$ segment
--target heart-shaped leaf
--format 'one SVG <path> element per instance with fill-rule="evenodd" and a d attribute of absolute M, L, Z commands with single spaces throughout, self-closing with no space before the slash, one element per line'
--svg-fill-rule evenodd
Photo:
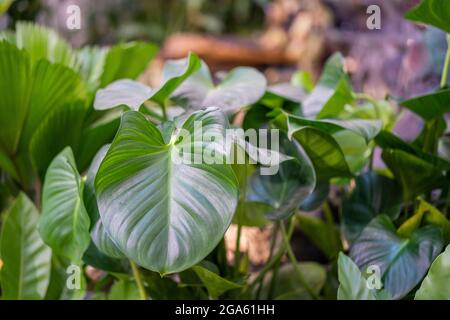
<path fill-rule="evenodd" d="M 215 86 L 208 68 L 203 62 L 201 68 L 184 81 L 172 94 L 172 98 L 181 101 L 190 108 L 198 109 L 204 107 L 218 107 L 225 112 L 233 112 L 242 107 L 247 106 L 256 102 L 264 95 L 267 83 L 265 78 L 260 72 L 253 68 L 247 67 L 239 67 L 230 71 L 217 86 Z M 176 71 L 177 65 L 169 65 L 166 66 Z"/>
<path fill-rule="evenodd" d="M 427 226 L 413 232 L 409 238 L 400 238 L 397 234 L 394 226 L 388 216 L 383 215 L 379 215 L 363 230 L 360 236 L 350 249 L 350 256 L 360 269 L 364 272 L 370 267 L 378 269 L 384 289 L 395 299 L 401 298 L 411 291 L 420 281 L 427 271 L 432 262 L 442 249 L 442 237 L 441 232 L 437 227 Z"/>
<path fill-rule="evenodd" d="M 423 281 L 420 287 L 415 296 L 415 300 L 450 300 L 450 288 L 448 285 L 448 280 L 450 277 L 450 244 L 444 252 L 439 255 L 434 261 L 431 266 L 427 275 Z"/>
<path fill-rule="evenodd" d="M 394 180 L 373 172 L 367 172 L 357 177 L 355 181 L 356 185 L 349 198 L 344 200 L 343 205 L 343 227 L 347 240 L 353 242 L 376 215 L 381 214 L 386 214 L 394 220 L 399 216 L 402 204 L 402 195 L 400 186 Z"/>
<path fill-rule="evenodd" d="M 73 262 L 78 264 L 81 260 L 83 254 L 86 250 L 90 241 L 89 231 L 90 221 L 83 202 L 83 192 L 84 184 L 77 170 L 72 151 L 68 146 L 54 159 L 50 165 L 46 174 L 43 188 L 42 207 L 42 213 L 39 223 L 39 232 L 46 243 L 52 248 L 54 252 L 69 259 Z"/>
<path fill-rule="evenodd" d="M 3 222 L 1 235 L 0 248 L 0 254 L 3 264 L 1 271 L 2 298 L 9 300 L 20 300 L 43 299 L 49 284 L 51 264 L 51 249 L 45 245 L 40 237 L 36 227 L 38 222 L 39 214 L 33 203 L 29 200 L 25 194 L 21 193 L 19 195 L 8 211 Z"/>
<path fill-rule="evenodd" d="M 217 244 L 230 224 L 237 202 L 238 184 L 230 165 L 224 164 L 191 163 L 176 160 L 187 156 L 191 160 L 210 152 L 225 163 L 225 154 L 220 143 L 211 141 L 207 136 L 216 135 L 224 136 L 227 123 L 225 116 L 217 109 L 209 109 L 192 114 L 173 132 L 169 143 L 165 142 L 159 129 L 148 121 L 138 112 L 130 111 L 123 114 L 120 128 L 100 167 L 96 179 L 97 202 L 103 226 L 113 241 L 125 255 L 145 268 L 162 273 L 177 272 L 188 268 L 203 259 Z M 199 122 L 202 126 L 202 132 L 193 129 Z"/>
<path fill-rule="evenodd" d="M 414 21 L 420 22 L 434 26 L 443 30 L 450 34 L 450 12 L 448 9 L 448 4 L 446 1 L 436 0 L 423 0 L 420 4 L 412 9 L 406 13 L 405 18 Z"/>

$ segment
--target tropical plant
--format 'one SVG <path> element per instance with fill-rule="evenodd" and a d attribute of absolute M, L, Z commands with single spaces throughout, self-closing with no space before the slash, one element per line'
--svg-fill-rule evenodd
<path fill-rule="evenodd" d="M 450 228 L 448 217 L 450 163 L 448 157 L 445 114 L 450 111 L 450 91 L 446 87 L 450 57 L 449 48 L 442 76 L 442 87 L 434 93 L 399 102 L 402 106 L 421 116 L 426 124 L 416 140 L 409 144 L 391 131 L 398 118 L 394 99 L 376 100 L 366 94 L 354 91 L 341 54 L 331 55 L 315 87 L 302 70 L 293 75 L 292 82 L 269 86 L 263 74 L 254 68 L 238 67 L 223 76 L 213 75 L 204 61 L 193 53 L 184 59 L 166 61 L 160 86 L 153 88 L 135 80 L 156 53 L 155 45 L 143 43 L 120 44 L 108 49 L 93 47 L 74 50 L 51 30 L 21 22 L 14 31 L 0 34 L 0 87 L 4 93 L 0 98 L 0 149 L 2 224 L 0 243 L 0 277 L 2 299 L 206 299 L 210 298 L 283 299 L 450 299 L 448 283 Z M 240 250 L 241 235 L 245 227 L 272 227 L 269 259 L 260 269 L 250 265 L 248 255 Z M 406 17 L 439 27 L 448 32 L 450 28 L 440 1 L 425 0 Z M 322 261 L 299 261 L 291 239 L 300 231 L 323 256 Z M 236 225 L 236 246 L 231 260 L 223 236 L 231 224 Z M 265 144 L 260 134 L 253 143 L 250 132 L 266 133 L 277 138 Z M 375 161 L 377 150 L 381 150 L 385 168 Z M 86 276 L 94 269 L 101 270 L 101 279 Z"/>

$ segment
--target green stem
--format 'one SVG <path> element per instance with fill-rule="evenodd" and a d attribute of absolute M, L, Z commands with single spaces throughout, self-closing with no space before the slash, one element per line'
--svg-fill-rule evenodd
<path fill-rule="evenodd" d="M 299 266 L 296 258 L 291 247 L 289 239 L 288 234 L 283 223 L 281 223 L 280 227 L 283 238 L 286 248 L 288 256 L 291 261 L 292 265 L 293 265 L 301 284 L 302 284 L 308 293 L 311 297 L 312 298 L 316 300 L 319 299 L 318 295 L 313 291 L 306 281 L 302 272 Z"/>
<path fill-rule="evenodd" d="M 167 110 L 168 104 L 168 98 L 161 106 L 163 116 L 163 120 L 166 121 L 168 120 L 167 113 L 166 108 Z"/>
<path fill-rule="evenodd" d="M 142 300 L 148 300 L 148 296 L 143 283 L 141 274 L 138 267 L 134 262 L 130 260 L 130 263 L 135 281 L 138 287 L 140 298 Z"/>
<path fill-rule="evenodd" d="M 241 219 L 238 219 L 237 234 L 236 238 L 235 251 L 235 256 L 234 254 L 235 262 L 235 275 L 238 275 L 239 271 L 240 259 L 240 243 L 242 228 L 242 226 L 239 220 Z"/>
<path fill-rule="evenodd" d="M 450 34 L 448 35 L 447 36 L 447 44 L 448 46 L 444 64 L 441 80 L 440 87 L 442 88 L 446 87 L 448 78 L 448 75 L 450 63 Z"/>

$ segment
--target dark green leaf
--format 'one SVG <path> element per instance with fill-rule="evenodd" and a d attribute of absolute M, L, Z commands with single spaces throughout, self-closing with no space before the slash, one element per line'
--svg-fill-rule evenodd
<path fill-rule="evenodd" d="M 384 290 L 391 294 L 394 299 L 398 299 L 403 297 L 407 294 L 418 284 L 425 274 L 432 262 L 442 249 L 442 236 L 439 229 L 431 226 L 427 226 L 413 232 L 409 238 L 401 238 L 397 235 L 396 230 L 389 217 L 384 215 L 379 215 L 363 230 L 360 236 L 350 249 L 350 256 L 364 273 L 370 266 L 379 268 L 382 282 Z"/>
<path fill-rule="evenodd" d="M 450 277 L 450 244 L 444 252 L 440 254 L 432 264 L 427 275 L 423 281 L 420 287 L 415 296 L 415 300 L 450 300 L 450 288 L 448 285 L 448 280 Z"/>

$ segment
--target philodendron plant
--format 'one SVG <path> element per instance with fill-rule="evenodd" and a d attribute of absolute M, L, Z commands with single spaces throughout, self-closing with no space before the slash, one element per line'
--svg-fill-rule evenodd
<path fill-rule="evenodd" d="M 366 94 L 354 91 L 341 54 L 330 56 L 316 85 L 304 71 L 295 72 L 290 83 L 269 85 L 264 75 L 254 68 L 238 67 L 224 75 L 212 74 L 206 63 L 193 53 L 183 59 L 165 61 L 161 83 L 153 88 L 136 80 L 156 53 L 156 46 L 140 42 L 117 45 L 107 49 L 90 47 L 74 50 L 51 30 L 21 22 L 14 32 L 0 33 L 0 88 L 9 94 L 0 94 L 0 194 L 1 224 L 0 251 L 0 290 L 2 299 L 337 299 L 450 299 L 449 271 L 450 255 L 450 223 L 448 216 L 450 169 L 446 116 L 450 109 L 450 91 L 447 87 L 450 49 L 447 54 L 439 91 L 404 101 L 376 100 Z M 246 227 L 270 229 L 270 247 L 267 261 L 262 266 L 253 263 L 240 244 Z M 449 16 L 443 1 L 426 0 L 407 14 L 409 19 L 432 25 L 450 33 Z M 424 129 L 411 144 L 392 133 L 398 117 L 398 104 L 424 118 Z M 316 253 L 314 260 L 299 262 L 291 240 L 301 233 Z M 232 223 L 236 232 L 234 251 L 230 256 L 230 242 L 223 237 Z"/>

